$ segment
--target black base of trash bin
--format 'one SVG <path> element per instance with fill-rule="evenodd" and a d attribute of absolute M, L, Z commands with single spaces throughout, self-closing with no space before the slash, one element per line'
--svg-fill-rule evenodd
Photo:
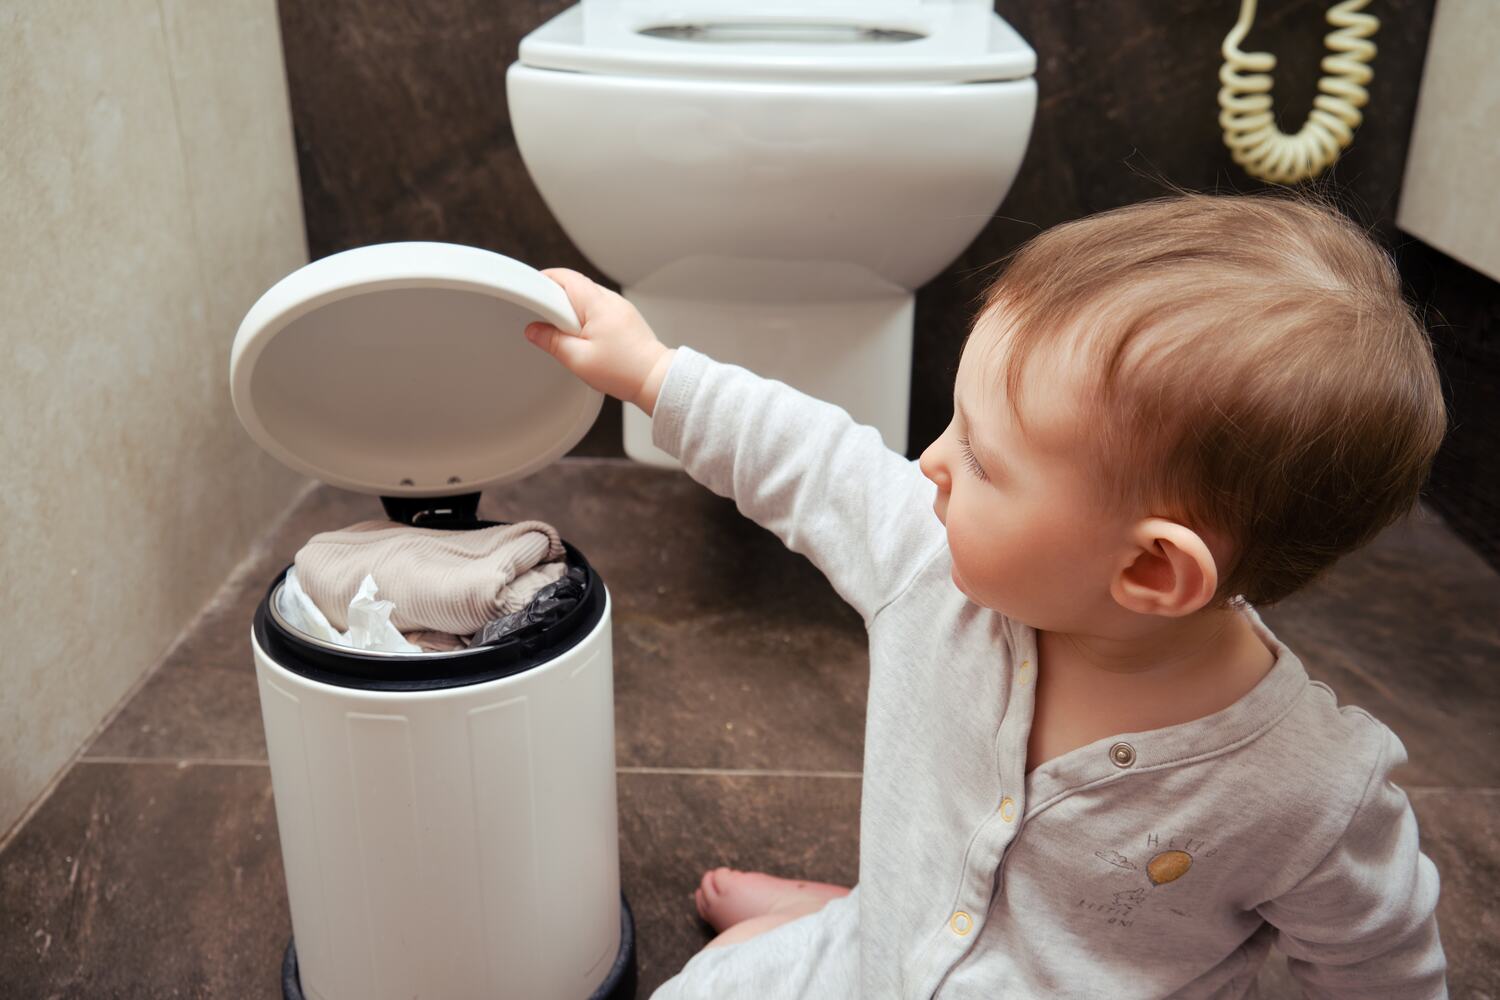
<path fill-rule="evenodd" d="M 637 961 L 633 915 L 623 894 L 621 898 L 621 939 L 616 958 L 606 977 L 588 1000 L 634 1000 L 637 987 Z M 294 938 L 288 944 L 282 964 L 281 979 L 284 1000 L 305 1000 L 301 987 Z"/>

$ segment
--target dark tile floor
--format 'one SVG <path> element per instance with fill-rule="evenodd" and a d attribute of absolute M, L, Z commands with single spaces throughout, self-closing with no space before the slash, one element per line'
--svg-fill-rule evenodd
<path fill-rule="evenodd" d="M 809 564 L 684 476 L 611 460 L 571 459 L 514 486 L 489 492 L 483 512 L 498 518 L 547 517 L 595 563 L 613 593 L 622 879 L 639 924 L 642 999 L 711 936 L 694 914 L 690 894 L 704 868 L 725 863 L 847 883 L 855 878 L 866 659 L 860 622 Z M 379 514 L 375 500 L 321 488 L 311 493 L 225 588 L 0 854 L 0 997 L 278 998 L 278 967 L 290 928 L 248 633 L 249 618 L 268 581 L 311 533 Z M 1364 706 L 1393 727 L 1411 754 L 1401 776 L 1420 820 L 1423 845 L 1444 876 L 1439 915 L 1455 998 L 1500 998 L 1500 624 L 1500 578 L 1427 513 L 1391 530 L 1314 587 L 1264 616 L 1344 702 Z M 1272 961 L 1261 978 L 1266 997 L 1297 996 L 1282 963 Z"/>

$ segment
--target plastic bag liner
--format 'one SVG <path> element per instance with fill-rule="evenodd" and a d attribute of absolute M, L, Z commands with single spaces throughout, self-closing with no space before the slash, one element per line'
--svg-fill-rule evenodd
<path fill-rule="evenodd" d="M 577 605 L 583 596 L 587 576 L 580 568 L 570 566 L 562 578 L 539 589 L 528 604 L 520 610 L 488 622 L 469 642 L 470 647 L 497 644 L 508 636 L 547 626 L 558 621 Z"/>

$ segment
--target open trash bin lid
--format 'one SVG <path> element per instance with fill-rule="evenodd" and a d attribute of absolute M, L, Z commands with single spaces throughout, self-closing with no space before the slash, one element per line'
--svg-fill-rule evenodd
<path fill-rule="evenodd" d="M 388 497 L 434 497 L 464 494 L 523 477 L 559 458 L 586 433 L 599 412 L 603 397 L 526 340 L 522 332 L 528 322 L 543 320 L 573 332 L 579 325 L 563 289 L 533 268 L 493 252 L 449 243 L 407 242 L 361 247 L 317 260 L 293 272 L 271 287 L 246 314 L 234 341 L 230 365 L 231 396 L 237 415 L 255 442 L 284 464 L 339 488 Z"/>

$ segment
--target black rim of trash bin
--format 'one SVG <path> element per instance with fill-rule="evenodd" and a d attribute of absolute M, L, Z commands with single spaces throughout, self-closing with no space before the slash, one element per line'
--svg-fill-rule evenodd
<path fill-rule="evenodd" d="M 262 651 L 276 664 L 310 680 L 342 687 L 369 690 L 416 691 L 468 686 L 518 674 L 554 660 L 588 636 L 604 615 L 605 589 L 601 579 L 579 551 L 564 540 L 565 557 L 569 565 L 585 570 L 584 598 L 558 622 L 509 637 L 498 644 L 450 652 L 397 656 L 330 650 L 310 642 L 278 623 L 269 612 L 269 604 L 285 576 L 285 570 L 273 581 L 256 610 L 253 623 L 254 636 Z"/>
<path fill-rule="evenodd" d="M 621 934 L 620 945 L 612 967 L 588 1000 L 633 1000 L 637 991 L 638 971 L 633 914 L 622 891 L 621 898 Z M 283 1000 L 306 1000 L 301 988 L 294 938 L 289 941 L 283 957 L 281 976 Z"/>

